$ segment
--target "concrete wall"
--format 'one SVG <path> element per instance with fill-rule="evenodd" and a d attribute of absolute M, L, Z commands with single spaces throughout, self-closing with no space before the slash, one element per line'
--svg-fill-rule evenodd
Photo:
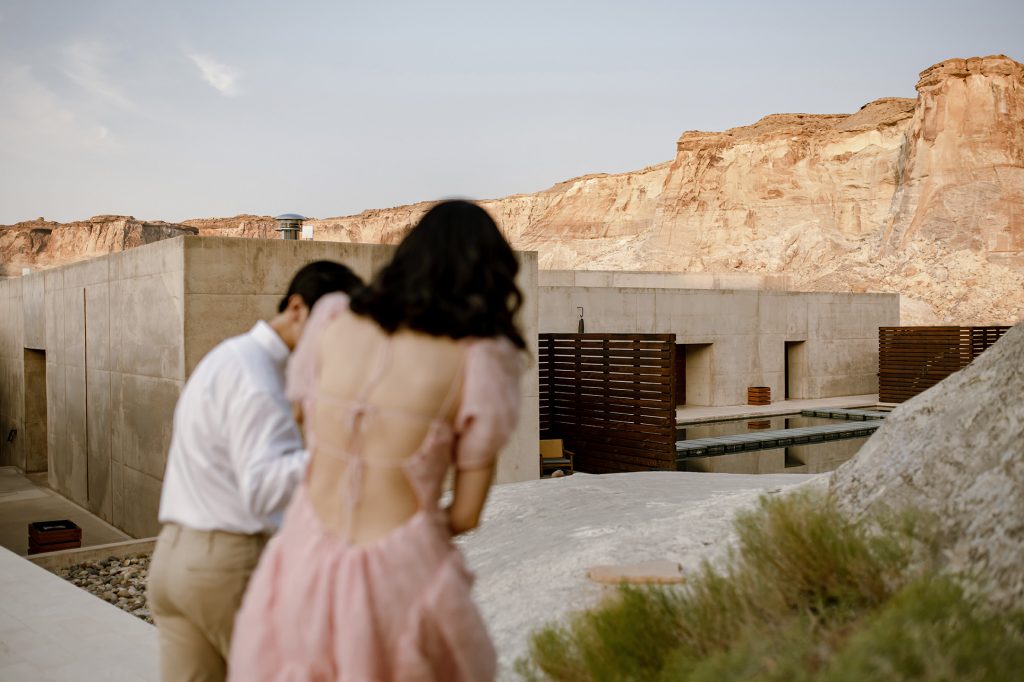
<path fill-rule="evenodd" d="M 17 466 L 25 470 L 26 458 L 24 431 L 24 366 L 23 362 L 24 328 L 22 317 L 23 278 L 17 279 L 0 279 L 0 466 Z"/>
<path fill-rule="evenodd" d="M 542 270 L 537 284 L 542 287 L 565 286 L 578 287 L 654 288 L 685 289 L 719 289 L 773 291 L 787 291 L 793 288 L 790 276 L 749 273 L 668 272 L 570 270 Z"/>
<path fill-rule="evenodd" d="M 183 254 L 180 242 L 166 241 L 44 272 L 44 316 L 45 320 L 49 481 L 52 488 L 135 537 L 153 534 L 158 529 L 155 518 L 176 400 L 185 379 L 183 343 Z"/>
<path fill-rule="evenodd" d="M 786 341 L 805 341 L 797 355 L 803 357 L 803 366 L 792 373 L 794 394 L 806 398 L 877 393 L 877 358 L 878 326 L 899 325 L 899 295 L 891 294 L 816 293 L 744 290 L 567 286 L 541 286 L 540 290 L 540 332 L 576 332 L 579 306 L 584 308 L 586 332 L 655 333 L 676 333 L 678 345 L 713 344 L 700 352 L 710 354 L 710 358 L 694 357 L 691 362 L 710 378 L 710 386 L 687 378 L 687 399 L 690 404 L 731 405 L 744 404 L 748 386 L 771 386 L 774 401 L 784 396 Z"/>

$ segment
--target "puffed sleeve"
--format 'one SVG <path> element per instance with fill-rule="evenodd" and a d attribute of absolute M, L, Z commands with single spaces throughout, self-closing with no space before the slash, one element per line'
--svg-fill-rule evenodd
<path fill-rule="evenodd" d="M 455 422 L 457 440 L 455 450 L 455 465 L 458 470 L 469 470 L 491 465 L 513 431 L 517 421 L 520 401 L 519 382 L 522 371 L 522 357 L 518 350 L 505 338 L 480 340 L 472 344 L 467 351 L 461 403 Z"/>
<path fill-rule="evenodd" d="M 318 367 L 319 341 L 324 329 L 340 314 L 349 309 L 349 296 L 340 292 L 325 295 L 318 300 L 310 314 L 299 342 L 289 360 L 286 372 L 286 397 L 293 402 L 306 402 L 314 393 Z"/>

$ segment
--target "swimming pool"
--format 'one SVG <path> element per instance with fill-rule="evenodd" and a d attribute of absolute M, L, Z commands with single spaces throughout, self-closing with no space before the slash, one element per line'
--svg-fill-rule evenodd
<path fill-rule="evenodd" d="M 819 443 L 753 451 L 694 457 L 683 457 L 678 461 L 679 470 L 686 471 L 729 473 L 819 473 L 831 471 L 852 457 L 866 441 L 867 436 L 842 440 L 832 440 Z M 803 416 L 798 413 L 781 415 L 727 420 L 694 424 L 682 424 L 677 427 L 677 441 L 693 440 L 713 437 L 755 433 L 759 431 L 775 431 L 833 424 L 848 424 L 848 420 Z"/>

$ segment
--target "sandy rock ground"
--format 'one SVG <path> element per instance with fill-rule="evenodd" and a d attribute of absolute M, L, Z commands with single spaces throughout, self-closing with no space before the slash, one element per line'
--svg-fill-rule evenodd
<path fill-rule="evenodd" d="M 581 475 L 499 486 L 493 489 L 481 528 L 458 541 L 477 577 L 474 594 L 498 651 L 502 679 L 517 679 L 511 670 L 515 660 L 526 653 L 529 634 L 546 622 L 565 619 L 573 612 L 590 607 L 612 588 L 587 580 L 587 569 L 595 565 L 630 563 L 652 560 L 672 560 L 682 565 L 684 575 L 693 572 L 705 558 L 712 558 L 730 545 L 732 519 L 738 510 L 748 508 L 762 495 L 824 478 L 812 475 L 747 475 L 661 472 L 597 475 Z"/>

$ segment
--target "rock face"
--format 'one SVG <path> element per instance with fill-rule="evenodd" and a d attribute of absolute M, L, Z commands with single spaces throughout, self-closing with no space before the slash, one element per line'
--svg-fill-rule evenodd
<path fill-rule="evenodd" d="M 719 271 L 740 270 L 788 274 L 801 290 L 897 291 L 904 295 L 903 323 L 1012 323 L 1024 318 L 1024 68 L 1005 56 L 943 61 L 921 73 L 917 99 L 883 98 L 850 115 L 779 114 L 722 133 L 688 132 L 681 135 L 673 161 L 626 174 L 582 176 L 538 193 L 483 202 L 519 248 L 539 250 L 541 268 Z M 315 221 L 317 239 L 394 242 L 430 206 L 426 203 Z"/>
<path fill-rule="evenodd" d="M 201 236 L 257 238 L 275 238 L 279 235 L 276 231 L 277 223 L 271 216 L 240 215 L 230 218 L 219 218 L 191 219 L 183 221 L 183 225 L 196 228 Z"/>
<path fill-rule="evenodd" d="M 908 143 L 897 160 L 898 185 L 882 238 L 885 252 L 897 252 L 920 237 L 927 241 L 986 254 L 989 260 L 1024 267 L 1024 217 L 1020 213 L 1024 198 L 1024 67 L 1006 58 L 950 59 L 923 72 L 917 87 L 920 96 L 906 135 Z"/>
<path fill-rule="evenodd" d="M 1024 324 L 1018 324 L 971 365 L 897 408 L 852 460 L 834 471 L 830 486 L 842 506 L 857 515 L 879 508 L 918 508 L 934 514 L 940 524 L 949 567 L 957 571 L 977 571 L 995 585 L 994 598 L 999 604 L 1024 606 L 1024 403 Z"/>
<path fill-rule="evenodd" d="M 8 226 L 0 226 L 0 276 L 19 276 L 23 267 L 37 268 L 63 264 L 102 255 L 185 234 L 198 234 L 197 228 L 161 222 L 142 222 L 130 216 L 114 216 L 100 215 L 88 220 L 62 224 L 39 219 Z"/>
<path fill-rule="evenodd" d="M 688 131 L 679 138 L 673 160 L 630 173 L 589 175 L 569 180 L 543 191 L 483 201 L 517 248 L 539 250 L 541 268 L 784 273 L 801 290 L 894 291 L 903 294 L 903 323 L 1007 324 L 1024 318 L 1024 66 L 1005 56 L 947 60 L 921 72 L 916 99 L 882 98 L 849 115 L 775 114 L 750 125 L 716 133 Z M 432 204 L 422 203 L 311 221 L 318 240 L 395 243 Z M 248 237 L 275 237 L 274 222 L 267 216 L 186 220 L 202 234 Z M 28 235 L 19 246 L 26 254 L 39 247 Z"/>

